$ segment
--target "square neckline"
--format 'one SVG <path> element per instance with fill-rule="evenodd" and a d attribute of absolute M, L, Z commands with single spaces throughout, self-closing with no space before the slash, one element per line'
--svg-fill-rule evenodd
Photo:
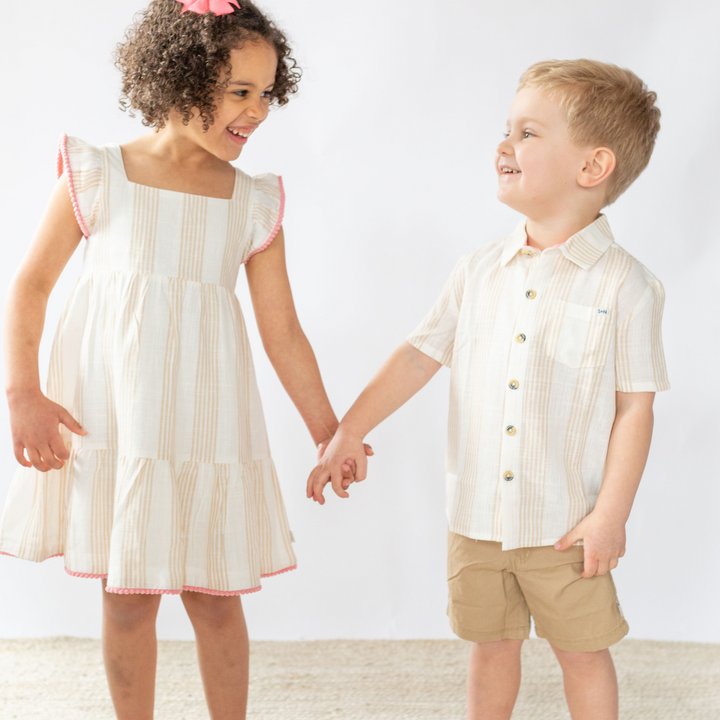
<path fill-rule="evenodd" d="M 134 186 L 152 189 L 171 194 L 224 202 L 231 202 L 236 199 L 240 184 L 239 179 L 240 170 L 233 166 L 234 172 L 234 184 L 231 198 L 221 198 L 214 196 L 201 195 L 192 193 L 188 193 L 137 183 L 129 180 L 125 166 L 121 147 L 119 143 L 108 144 L 108 148 L 115 152 L 123 179 L 127 183 Z"/>

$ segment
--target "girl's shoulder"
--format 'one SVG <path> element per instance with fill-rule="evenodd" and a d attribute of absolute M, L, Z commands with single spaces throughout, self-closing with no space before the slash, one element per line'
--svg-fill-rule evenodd
<path fill-rule="evenodd" d="M 271 173 L 264 173 L 253 176 L 248 175 L 242 171 L 237 170 L 238 175 L 237 182 L 243 182 L 250 191 L 252 222 L 251 240 L 247 255 L 243 261 L 244 264 L 254 255 L 264 250 L 268 247 L 279 232 L 283 222 L 285 206 L 285 191 L 282 177 Z"/>
<path fill-rule="evenodd" d="M 102 183 L 104 162 L 103 155 L 105 149 L 101 146 L 94 146 L 78 138 L 63 133 L 60 139 L 57 157 L 57 177 L 65 176 L 76 217 L 84 236 L 89 237 L 96 219 Z"/>

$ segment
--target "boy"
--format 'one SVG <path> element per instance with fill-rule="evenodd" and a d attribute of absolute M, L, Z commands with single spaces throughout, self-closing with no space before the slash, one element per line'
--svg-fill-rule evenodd
<path fill-rule="evenodd" d="M 648 164 L 660 125 L 656 97 L 633 73 L 608 64 L 582 60 L 542 62 L 525 72 L 510 110 L 506 136 L 497 149 L 498 199 L 526 216 L 513 235 L 461 258 L 435 307 L 415 332 L 394 352 L 345 416 L 322 461 L 308 480 L 308 496 L 323 503 L 323 486 L 330 480 L 336 493 L 344 498 L 354 468 L 356 481 L 366 478 L 363 436 L 421 389 L 443 364 L 452 368 L 447 468 L 449 535 L 449 616 L 454 633 L 473 643 L 468 674 L 468 715 L 471 720 L 507 720 L 512 714 L 520 683 L 520 649 L 534 619 L 538 636 L 548 639 L 562 667 L 568 704 L 573 720 L 615 720 L 618 716 L 617 683 L 609 648 L 628 633 L 610 574 L 625 551 L 625 527 L 651 444 L 654 392 L 668 389 L 660 332 L 664 295 L 660 282 L 615 243 L 602 208 L 617 200 Z"/>

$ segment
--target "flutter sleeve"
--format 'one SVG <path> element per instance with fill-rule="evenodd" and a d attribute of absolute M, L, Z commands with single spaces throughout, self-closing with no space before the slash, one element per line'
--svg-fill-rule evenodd
<path fill-rule="evenodd" d="M 246 250 L 246 255 L 242 263 L 247 263 L 251 257 L 267 249 L 277 235 L 281 227 L 283 220 L 285 201 L 285 196 L 282 178 L 269 173 L 253 177 L 253 183 L 254 195 L 252 213 L 252 229 L 251 240 Z"/>
<path fill-rule="evenodd" d="M 99 149 L 86 143 L 79 139 L 62 134 L 60 141 L 57 162 L 57 173 L 59 178 L 64 174 L 67 180 L 68 189 L 78 224 L 84 236 L 89 238 L 96 221 L 100 203 L 103 172 L 103 162 L 102 155 Z"/>

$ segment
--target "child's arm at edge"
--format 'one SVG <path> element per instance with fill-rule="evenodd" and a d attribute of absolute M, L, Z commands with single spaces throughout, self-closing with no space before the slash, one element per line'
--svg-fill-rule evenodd
<path fill-rule="evenodd" d="M 619 558 L 624 557 L 626 540 L 625 528 L 646 464 L 650 448 L 654 421 L 653 408 L 655 393 L 649 392 L 626 393 L 616 392 L 616 416 L 609 442 L 605 473 L 595 508 L 571 531 L 556 544 L 557 550 L 566 550 L 580 540 L 584 540 L 584 571 L 581 575 L 586 578 L 604 574 L 617 567 Z"/>
<path fill-rule="evenodd" d="M 362 450 L 364 436 L 398 409 L 429 382 L 442 365 L 405 341 L 384 363 L 343 419 L 321 462 L 310 475 L 307 487 L 307 496 L 324 505 L 323 489 L 328 482 L 332 483 L 333 489 L 338 496 L 345 498 L 350 497 L 343 486 L 343 463 L 349 458 L 355 461 L 355 481 L 365 480 L 367 473 L 367 462 Z"/>
<path fill-rule="evenodd" d="M 59 277 L 82 239 L 82 233 L 78 225 L 68 190 L 67 177 L 63 175 L 56 183 L 47 207 L 28 250 L 11 284 L 6 298 L 4 332 L 5 379 L 14 451 L 17 461 L 25 467 L 33 467 L 42 472 L 61 468 L 70 455 L 59 432 L 60 422 L 77 435 L 88 434 L 64 408 L 50 400 L 42 393 L 38 365 L 39 348 L 44 326 L 48 299 Z"/>
<path fill-rule="evenodd" d="M 321 456 L 338 427 L 338 421 L 327 396 L 314 352 L 300 324 L 296 311 L 286 267 L 284 234 L 282 229 L 267 249 L 253 257 L 246 265 L 247 278 L 258 327 L 265 351 L 281 382 L 303 419 Z M 368 447 L 365 451 L 371 456 L 373 451 Z"/>

